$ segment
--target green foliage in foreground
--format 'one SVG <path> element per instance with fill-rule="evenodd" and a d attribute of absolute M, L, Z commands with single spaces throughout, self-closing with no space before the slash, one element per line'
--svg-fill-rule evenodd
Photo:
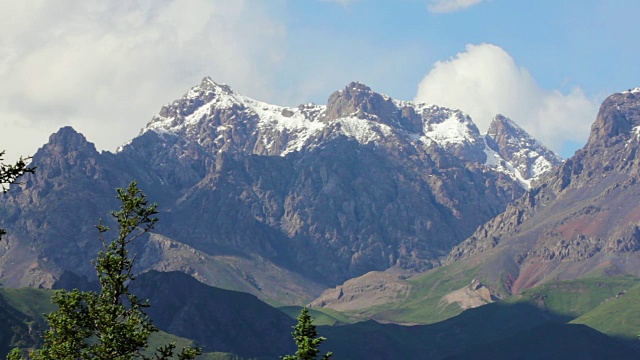
<path fill-rule="evenodd" d="M 44 316 L 50 328 L 44 333 L 44 343 L 42 348 L 32 351 L 29 357 L 33 359 L 51 360 L 74 359 L 127 360 L 135 358 L 142 359 L 173 359 L 176 345 L 172 343 L 158 347 L 152 357 L 144 354 L 149 346 L 149 337 L 159 330 L 142 310 L 150 305 L 129 292 L 129 283 L 136 278 L 132 274 L 134 259 L 129 257 L 128 246 L 135 240 L 152 229 L 157 220 L 156 204 L 149 205 L 145 195 L 138 189 L 136 183 L 132 182 L 127 189 L 117 189 L 118 198 L 121 202 L 120 211 L 111 213 L 119 225 L 118 236 L 110 243 L 106 243 L 103 236 L 110 229 L 101 222 L 97 227 L 103 247 L 95 264 L 101 288 L 101 293 L 89 291 L 83 292 L 76 289 L 72 291 L 60 290 L 55 292 L 52 302 L 58 306 L 58 310 Z M 184 348 L 177 355 L 180 360 L 193 359 L 200 353 L 200 349 Z M 23 358 L 17 348 L 8 354 L 7 360 L 19 360 Z"/>
<path fill-rule="evenodd" d="M 298 318 L 298 322 L 292 334 L 298 348 L 298 349 L 295 355 L 287 355 L 281 358 L 284 360 L 315 360 L 319 353 L 319 345 L 327 339 L 319 335 L 311 317 L 308 313 L 308 310 L 305 306 L 302 310 Z M 321 360 L 327 360 L 332 357 L 332 353 L 330 352 L 322 356 Z"/>
<path fill-rule="evenodd" d="M 29 167 L 26 162 L 29 158 L 26 159 L 21 157 L 15 164 L 6 164 L 2 163 L 3 157 L 5 153 L 4 151 L 0 151 L 0 189 L 4 194 L 9 190 L 9 186 L 15 182 L 19 177 L 26 173 L 33 173 L 35 169 L 34 167 Z M 0 241 L 2 237 L 6 232 L 4 229 L 0 228 Z"/>

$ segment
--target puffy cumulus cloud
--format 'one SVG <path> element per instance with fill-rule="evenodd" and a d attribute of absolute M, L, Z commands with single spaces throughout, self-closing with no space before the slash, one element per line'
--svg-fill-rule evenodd
<path fill-rule="evenodd" d="M 19 154 L 31 154 L 47 140 L 48 135 L 65 125 L 71 125 L 84 134 L 100 148 L 113 149 L 137 134 L 162 104 L 180 96 L 207 74 L 219 82 L 225 82 L 256 97 L 270 99 L 269 83 L 274 69 L 281 65 L 286 48 L 286 29 L 268 15 L 258 3 L 235 0 L 201 0 L 179 1 L 175 0 L 105 1 L 96 0 L 24 1 L 0 0 L 0 136 L 0 149 L 7 149 L 8 158 L 14 158 Z"/>
<path fill-rule="evenodd" d="M 581 89 L 576 87 L 569 94 L 564 94 L 557 90 L 542 89 L 527 70 L 518 66 L 507 52 L 498 46 L 487 44 L 467 45 L 466 50 L 447 61 L 437 62 L 419 85 L 415 101 L 431 103 L 462 110 L 470 115 L 481 131 L 486 131 L 493 117 L 499 113 L 509 117 L 546 145 L 560 153 L 565 142 L 584 142 L 588 136 L 591 123 L 595 118 L 599 104 L 586 96 Z"/>
<path fill-rule="evenodd" d="M 427 6 L 429 11 L 433 13 L 448 13 L 463 10 L 472 6 L 478 4 L 482 2 L 482 0 L 429 0 Z"/>

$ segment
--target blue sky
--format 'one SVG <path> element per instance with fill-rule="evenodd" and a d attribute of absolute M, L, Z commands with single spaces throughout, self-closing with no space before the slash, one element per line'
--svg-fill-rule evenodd
<path fill-rule="evenodd" d="M 415 96 L 415 88 L 406 85 L 423 76 L 436 61 L 445 60 L 463 50 L 466 44 L 490 43 L 500 46 L 512 56 L 518 65 L 529 70 L 542 87 L 567 91 L 574 85 L 595 96 L 603 96 L 624 87 L 636 86 L 640 73 L 637 61 L 640 55 L 640 47 L 635 45 L 640 27 L 637 17 L 640 12 L 640 2 L 620 0 L 616 1 L 589 0 L 573 1 L 533 1 L 497 0 L 481 2 L 468 8 L 449 13 L 432 13 L 427 10 L 427 1 L 416 0 L 384 1 L 357 0 L 342 2 L 347 6 L 340 6 L 340 2 L 316 2 L 296 1 L 274 12 L 285 12 L 293 43 L 302 43 L 310 35 L 318 40 L 337 39 L 338 47 L 348 48 L 350 43 L 359 42 L 356 48 L 382 52 L 407 50 L 411 58 L 405 60 L 405 68 L 398 69 L 398 80 L 394 83 L 387 81 L 378 85 L 389 89 L 382 89 L 399 97 L 409 98 Z M 372 81 L 376 81 L 376 74 L 371 74 Z"/>
<path fill-rule="evenodd" d="M 135 136 L 162 105 L 180 96 L 206 76 L 227 84 L 247 96 L 281 105 L 295 105 L 305 102 L 325 103 L 329 95 L 354 79 L 366 83 L 375 90 L 399 99 L 421 101 L 460 108 L 471 115 L 482 131 L 496 112 L 504 113 L 566 158 L 584 143 L 600 102 L 610 93 L 640 86 L 638 34 L 640 2 L 629 0 L 594 1 L 498 0 L 138 0 L 99 1 L 95 0 L 17 1 L 0 0 L 0 149 L 6 149 L 9 159 L 34 153 L 61 126 L 72 125 L 101 149 L 111 150 Z"/>

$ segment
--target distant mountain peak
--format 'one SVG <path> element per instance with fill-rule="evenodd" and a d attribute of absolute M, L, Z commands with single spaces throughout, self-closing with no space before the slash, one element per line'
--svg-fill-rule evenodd
<path fill-rule="evenodd" d="M 71 138 L 80 138 L 85 140 L 83 141 L 86 141 L 85 136 L 75 130 L 72 126 L 65 126 L 63 127 L 62 127 L 56 132 L 51 135 L 49 139 L 49 142 L 55 142 L 60 141 L 64 139 Z"/>
<path fill-rule="evenodd" d="M 349 89 L 368 92 L 373 92 L 371 88 L 365 84 L 361 82 L 357 81 L 353 81 L 346 85 L 345 89 Z"/>
<path fill-rule="evenodd" d="M 496 114 L 490 125 L 488 132 L 492 132 L 492 129 L 496 129 L 499 126 L 509 127 L 515 129 L 522 129 L 522 128 L 509 118 L 501 114 Z"/>
<path fill-rule="evenodd" d="M 70 126 L 66 126 L 61 128 L 55 133 L 50 136 L 47 144 L 45 144 L 41 151 L 47 151 L 58 154 L 61 156 L 66 156 L 66 154 L 76 151 L 83 151 L 87 150 L 91 153 L 97 153 L 97 151 L 94 144 L 90 142 L 80 133 Z"/>
<path fill-rule="evenodd" d="M 603 146 L 608 147 L 636 136 L 634 129 L 638 129 L 640 125 L 640 87 L 635 89 L 619 93 L 612 94 L 604 100 L 599 110 L 596 120 L 592 126 L 591 131 L 587 145 L 588 148 Z"/>
<path fill-rule="evenodd" d="M 238 94 L 228 85 L 223 83 L 217 83 L 208 76 L 203 78 L 201 84 L 191 89 L 194 90 L 213 91 L 220 95 L 226 95 L 233 96 Z M 191 91 L 187 94 L 192 93 Z M 198 92 L 193 92 L 196 93 Z"/>
<path fill-rule="evenodd" d="M 547 172 L 560 164 L 562 160 L 557 154 L 539 142 L 512 120 L 502 114 L 498 114 L 494 118 L 491 123 L 485 136 L 485 140 L 489 149 L 488 158 L 488 162 L 493 162 L 495 166 L 505 168 L 506 171 L 514 174 L 520 183 L 526 188 L 530 188 L 533 181 L 537 180 L 541 175 Z M 500 164 L 500 162 L 495 160 L 496 152 L 502 159 L 507 160 L 508 164 Z"/>
<path fill-rule="evenodd" d="M 394 118 L 397 109 L 390 97 L 372 91 L 370 87 L 360 82 L 351 82 L 343 89 L 335 92 L 329 97 L 326 112 L 326 120 L 333 120 L 348 117 L 356 117 L 361 119 L 376 120 Z"/>

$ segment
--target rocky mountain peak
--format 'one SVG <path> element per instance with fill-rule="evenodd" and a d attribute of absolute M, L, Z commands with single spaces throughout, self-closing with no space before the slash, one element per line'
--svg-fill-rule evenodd
<path fill-rule="evenodd" d="M 600 146 L 608 147 L 636 136 L 640 130 L 640 87 L 635 89 L 613 94 L 606 98 L 600 108 L 595 122 L 592 126 L 590 135 L 587 147 Z"/>
<path fill-rule="evenodd" d="M 230 95 L 234 93 L 234 92 L 231 88 L 231 87 L 226 84 L 219 84 L 214 81 L 208 76 L 207 76 L 202 79 L 200 85 L 196 87 L 199 88 L 203 90 L 216 91 L 219 89 L 223 92 Z"/>
<path fill-rule="evenodd" d="M 94 144 L 87 141 L 87 139 L 82 135 L 69 126 L 65 126 L 60 129 L 49 137 L 49 141 L 40 149 L 36 155 L 46 152 L 52 155 L 60 157 L 67 157 L 74 153 L 94 154 L 98 154 Z"/>
<path fill-rule="evenodd" d="M 487 134 L 494 138 L 500 137 L 504 135 L 523 132 L 524 130 L 509 118 L 501 114 L 497 114 L 492 121 L 487 132 Z"/>
<path fill-rule="evenodd" d="M 231 89 L 228 85 L 222 84 L 218 84 L 208 77 L 204 77 L 199 85 L 193 87 L 179 99 L 163 106 L 157 115 L 153 117 L 147 125 L 147 129 L 154 130 L 158 132 L 179 132 L 191 124 L 194 124 L 211 115 L 211 110 L 216 109 L 221 111 L 234 110 L 241 110 L 246 108 L 245 98 Z"/>
<path fill-rule="evenodd" d="M 326 120 L 333 120 L 348 117 L 356 117 L 361 119 L 376 120 L 395 118 L 398 110 L 393 101 L 390 97 L 372 91 L 370 87 L 358 82 L 351 82 L 343 89 L 335 92 L 329 97 L 326 112 Z"/>
<path fill-rule="evenodd" d="M 521 183 L 527 188 L 531 186 L 531 182 L 561 163 L 561 158 L 554 152 L 539 142 L 509 118 L 503 115 L 497 114 L 491 123 L 485 138 L 488 147 L 509 163 Z"/>

